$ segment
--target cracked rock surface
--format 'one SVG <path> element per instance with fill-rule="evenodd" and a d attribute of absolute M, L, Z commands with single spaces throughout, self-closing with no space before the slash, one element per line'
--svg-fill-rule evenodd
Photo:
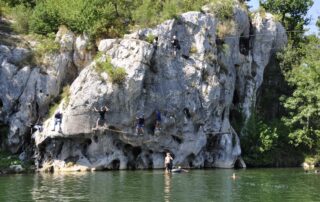
<path fill-rule="evenodd" d="M 61 103 L 59 107 L 63 114 L 62 125 L 62 133 L 51 131 L 53 124 L 53 116 L 45 120 L 43 132 L 34 134 L 37 147 L 37 163 L 44 170 L 65 171 L 86 170 L 162 168 L 164 164 L 164 153 L 169 152 L 174 156 L 174 165 L 193 168 L 212 167 L 233 168 L 237 160 L 245 166 L 241 158 L 240 140 L 231 123 L 234 118 L 234 111 L 238 111 L 246 117 L 250 117 L 250 110 L 256 99 L 256 93 L 262 82 L 264 71 L 273 53 L 286 43 L 285 29 L 268 14 L 263 18 L 257 14 L 250 22 L 246 12 L 236 7 L 234 11 L 234 20 L 237 25 L 234 33 L 220 40 L 216 35 L 219 20 L 209 13 L 193 12 L 184 13 L 176 20 L 169 20 L 152 29 L 143 29 L 119 39 L 103 39 L 99 45 L 100 55 L 90 63 L 83 47 L 85 36 L 78 39 L 80 44 L 76 46 L 68 43 L 61 53 L 55 56 L 52 67 L 57 73 L 43 75 L 38 68 L 24 67 L 20 69 L 5 59 L 13 52 L 1 46 L 0 53 L 1 68 L 0 77 L 1 86 L 0 91 L 5 115 L 1 117 L 11 127 L 8 139 L 10 148 L 15 149 L 21 145 L 22 137 L 25 132 L 22 126 L 27 121 L 36 117 L 34 108 L 38 108 L 37 113 L 41 113 L 44 108 L 48 107 L 49 99 L 37 93 L 40 89 L 51 97 L 57 96 L 70 65 L 76 64 L 75 72 L 80 72 L 70 86 L 70 96 Z M 127 71 L 126 80 L 121 84 L 113 84 L 106 72 L 101 73 L 96 70 L 97 62 L 109 59 L 114 68 L 122 67 Z M 99 115 L 93 108 L 98 108 L 106 104 L 110 110 L 106 113 L 107 129 L 93 130 Z M 144 134 L 136 135 L 136 117 L 145 114 Z M 160 110 L 162 118 L 161 131 L 155 131 L 156 110 Z M 175 34 L 181 46 L 175 56 L 170 42 Z M 159 41 L 156 45 L 145 42 L 149 35 L 157 36 Z M 77 42 L 71 36 L 66 38 Z"/>

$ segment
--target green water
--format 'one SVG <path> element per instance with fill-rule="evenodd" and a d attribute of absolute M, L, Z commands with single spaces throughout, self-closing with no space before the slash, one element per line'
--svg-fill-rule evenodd
<path fill-rule="evenodd" d="M 316 174 L 312 173 L 308 174 L 304 173 L 302 169 L 249 169 L 243 170 L 218 169 L 214 170 L 193 170 L 189 173 L 181 174 L 164 175 L 161 170 L 151 171 L 119 171 L 65 174 L 40 174 L 0 176 L 0 201 L 109 201 L 123 201 L 127 202 L 134 201 L 141 202 L 145 201 L 150 202 L 156 201 L 173 202 L 179 201 L 183 202 L 192 201 L 200 202 L 205 201 L 294 201 L 320 201 L 320 174 Z M 234 180 L 229 177 L 235 172 L 238 178 Z"/>

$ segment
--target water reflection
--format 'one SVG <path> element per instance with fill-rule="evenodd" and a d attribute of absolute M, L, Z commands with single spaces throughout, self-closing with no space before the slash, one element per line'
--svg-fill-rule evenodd
<path fill-rule="evenodd" d="M 320 190 L 320 175 L 314 174 L 305 174 L 303 170 L 295 169 L 274 169 L 240 170 L 236 171 L 232 170 L 215 170 L 197 170 L 184 174 L 164 174 L 163 171 L 134 171 L 79 173 L 69 173 L 20 175 L 0 176 L 0 201 L 89 201 L 146 202 L 183 202 L 194 201 L 198 202 L 217 201 L 309 201 L 319 201 L 318 190 Z M 231 177 L 233 172 L 236 172 L 237 179 L 233 180 Z"/>
<path fill-rule="evenodd" d="M 166 202 L 170 202 L 171 188 L 171 174 L 167 173 L 165 173 L 164 176 L 164 201 Z"/>

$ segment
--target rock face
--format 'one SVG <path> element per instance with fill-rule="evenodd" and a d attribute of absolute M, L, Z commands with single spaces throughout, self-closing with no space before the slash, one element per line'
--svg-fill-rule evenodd
<path fill-rule="evenodd" d="M 9 47 L 4 45 L 0 45 L 0 105 L 0 127 L 8 126 L 9 132 L 7 137 L 0 140 L 6 142 L 6 146 L 11 152 L 16 153 L 24 149 L 30 142 L 30 127 L 36 122 L 38 118 L 44 118 L 48 112 L 49 105 L 60 93 L 63 85 L 67 84 L 68 82 L 73 81 L 77 74 L 77 68 L 75 68 L 72 56 L 78 52 L 72 48 L 75 40 L 73 33 L 58 31 L 56 40 L 60 43 L 61 48 L 60 52 L 52 54 L 45 55 L 42 66 L 36 66 L 29 62 L 32 58 L 32 50 L 27 48 L 21 48 Z"/>
<path fill-rule="evenodd" d="M 209 13 L 191 12 L 183 14 L 176 20 L 169 20 L 153 29 L 145 29 L 126 36 L 122 39 L 104 39 L 99 44 L 100 57 L 86 66 L 79 74 L 70 87 L 70 96 L 59 106 L 63 113 L 62 133 L 52 131 L 53 116 L 45 122 L 43 132 L 34 134 L 37 147 L 38 165 L 58 171 L 67 171 L 97 169 L 133 169 L 162 168 L 164 164 L 164 154 L 169 151 L 174 157 L 174 165 L 197 168 L 206 167 L 218 167 L 229 168 L 234 167 L 236 161 L 242 162 L 241 156 L 240 139 L 229 121 L 235 119 L 234 112 L 238 111 L 246 117 L 250 117 L 250 110 L 255 102 L 256 92 L 262 82 L 264 70 L 272 54 L 286 43 L 285 31 L 281 25 L 273 20 L 269 13 L 262 19 L 258 14 L 250 21 L 246 12 L 237 6 L 234 11 L 235 32 L 223 38 L 217 38 L 216 33 L 219 20 Z M 127 74 L 125 82 L 118 84 L 112 83 L 108 74 L 97 71 L 97 63 L 109 59 L 114 68 L 124 67 Z M 94 109 L 106 104 L 110 110 L 106 113 L 107 129 L 93 130 L 99 115 Z M 136 134 L 136 117 L 143 114 L 145 119 L 143 135 Z M 160 110 L 162 118 L 161 131 L 155 131 L 156 110 Z M 181 47 L 174 56 L 171 41 L 175 34 Z M 159 37 L 157 44 L 151 44 L 145 41 L 151 35 Z M 19 82 L 23 87 L 29 82 Z M 79 54 L 81 61 L 87 60 Z M 13 67 L 6 63 L 8 70 Z M 87 62 L 77 62 L 77 64 L 87 64 Z M 26 66 L 24 72 L 31 71 Z M 81 45 L 73 47 L 81 49 Z M 20 120 L 12 117 L 12 121 Z"/>

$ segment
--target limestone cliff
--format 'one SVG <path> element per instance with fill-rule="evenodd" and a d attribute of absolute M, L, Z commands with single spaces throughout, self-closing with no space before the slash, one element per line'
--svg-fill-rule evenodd
<path fill-rule="evenodd" d="M 98 45 L 101 54 L 90 63 L 90 55 L 85 50 L 86 40 L 83 36 L 76 39 L 72 33 L 58 33 L 57 37 L 63 48 L 60 53 L 51 57 L 47 73 L 42 73 L 40 68 L 25 67 L 19 68 L 10 62 L 15 50 L 1 45 L 0 52 L 1 68 L 0 93 L 3 104 L 1 121 L 10 126 L 7 144 L 12 151 L 20 151 L 27 130 L 26 123 L 35 121 L 36 117 L 47 112 L 48 104 L 61 92 L 61 86 L 69 81 L 73 81 L 70 88 L 70 96 L 59 105 L 63 115 L 61 133 L 51 131 L 54 117 L 47 118 L 43 132 L 33 134 L 37 147 L 37 161 L 41 167 L 52 167 L 56 170 L 123 169 L 163 168 L 164 152 L 171 152 L 174 157 L 174 164 L 193 168 L 210 167 L 232 168 L 241 155 L 240 139 L 230 123 L 234 110 L 239 111 L 246 117 L 250 117 L 250 110 L 255 102 L 257 90 L 262 82 L 264 71 L 272 54 L 286 43 L 285 29 L 268 14 L 262 18 L 258 13 L 250 21 L 247 12 L 236 6 L 234 10 L 235 32 L 222 38 L 217 37 L 217 27 L 220 22 L 214 15 L 207 12 L 190 12 L 183 14 L 174 20 L 169 20 L 152 29 L 143 29 L 119 39 L 103 39 Z M 124 67 L 127 73 L 126 80 L 121 84 L 112 83 L 108 74 L 97 71 L 97 62 L 107 60 L 108 57 L 115 68 Z M 106 115 L 108 129 L 93 131 L 99 114 L 92 109 L 106 104 L 110 108 Z M 142 114 L 145 118 L 144 135 L 135 135 L 136 117 Z M 155 132 L 156 110 L 161 110 L 162 120 L 160 132 Z M 171 41 L 175 34 L 179 41 L 180 49 L 174 57 Z M 155 45 L 147 42 L 148 36 L 157 36 L 159 42 Z"/>

